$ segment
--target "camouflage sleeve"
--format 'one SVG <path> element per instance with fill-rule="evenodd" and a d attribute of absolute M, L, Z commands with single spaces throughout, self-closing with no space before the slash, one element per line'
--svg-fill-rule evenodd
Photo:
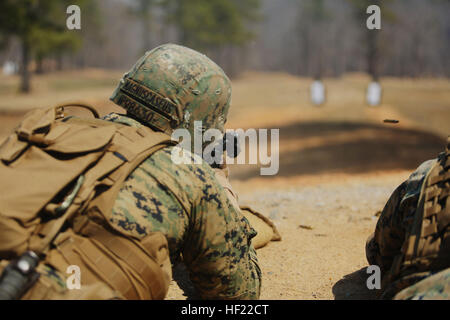
<path fill-rule="evenodd" d="M 424 162 L 411 174 L 409 178 L 398 187 L 393 193 L 386 204 L 377 223 L 374 234 L 368 240 L 366 246 L 366 251 L 367 259 L 370 264 L 378 265 L 381 269 L 383 273 L 391 268 L 395 256 L 399 254 L 407 233 L 411 226 L 414 218 L 422 184 L 427 173 L 435 163 L 436 159 L 432 159 Z"/>
<path fill-rule="evenodd" d="M 405 230 L 402 221 L 402 215 L 400 211 L 400 202 L 405 193 L 406 186 L 406 182 L 404 182 L 393 192 L 385 206 L 380 216 L 376 226 L 374 234 L 368 239 L 366 246 L 366 253 L 369 264 L 379 266 L 383 274 L 390 269 L 394 258 L 400 251 L 402 245 L 405 238 Z"/>
<path fill-rule="evenodd" d="M 250 240 L 252 231 L 246 220 L 231 205 L 224 190 L 217 182 L 211 168 L 206 164 L 189 164 L 174 165 L 170 159 L 172 146 L 155 153 L 134 171 L 126 181 L 121 190 L 114 206 L 110 222 L 127 234 L 140 238 L 152 231 L 161 231 L 166 235 L 173 264 L 182 255 L 185 263 L 189 270 L 191 280 L 201 296 L 208 299 L 255 299 L 259 297 L 261 275 L 256 256 Z"/>
<path fill-rule="evenodd" d="M 450 268 L 448 268 L 436 273 L 422 280 L 411 286 L 404 289 L 395 295 L 394 299 L 397 300 L 450 300 Z"/>
<path fill-rule="evenodd" d="M 114 225 L 117 229 L 130 236 L 138 238 L 143 238 L 151 232 L 162 232 L 166 237 L 168 242 L 171 262 L 176 263 L 179 259 L 184 239 L 189 221 L 182 206 L 176 197 L 166 186 L 151 176 L 150 172 L 153 161 L 148 159 L 129 176 L 122 187 L 113 208 L 112 214 L 109 222 Z M 158 158 L 158 154 L 153 155 Z"/>
<path fill-rule="evenodd" d="M 211 170 L 203 170 L 204 187 L 200 198 L 192 213 L 191 237 L 187 241 L 183 253 L 184 260 L 190 271 L 190 278 L 203 298 L 212 299 L 258 299 L 260 293 L 261 275 L 255 251 L 250 240 L 254 232 L 245 218 L 231 205 L 223 188 L 216 182 L 214 174 Z"/>

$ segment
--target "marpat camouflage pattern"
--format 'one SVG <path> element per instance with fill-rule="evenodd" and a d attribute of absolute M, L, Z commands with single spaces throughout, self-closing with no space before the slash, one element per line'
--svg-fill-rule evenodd
<path fill-rule="evenodd" d="M 382 291 L 379 297 L 389 299 L 448 299 L 450 292 L 450 264 L 448 243 L 449 239 L 448 211 L 449 201 L 449 146 L 445 152 L 440 154 L 437 159 L 426 161 L 403 183 L 394 191 L 384 208 L 378 221 L 374 234 L 366 242 L 366 253 L 369 264 L 379 266 L 382 274 Z M 411 246 L 408 242 L 417 238 L 422 241 L 415 245 L 422 248 L 418 254 L 417 248 L 413 253 L 407 248 Z M 430 219 L 432 223 L 436 224 L 435 230 L 430 232 L 429 222 L 424 219 Z M 406 255 L 411 256 L 416 255 L 415 259 L 410 258 L 405 268 Z M 414 230 L 419 230 L 420 236 L 413 239 L 412 235 L 416 234 Z M 427 241 L 423 241 L 422 237 L 432 237 Z M 432 246 L 435 241 L 439 241 L 433 249 Z"/>
<path fill-rule="evenodd" d="M 248 222 L 230 202 L 225 191 L 217 181 L 213 170 L 207 163 L 174 165 L 171 158 L 172 146 L 157 152 L 140 165 L 128 178 L 121 190 L 114 206 L 110 224 L 114 224 L 125 234 L 140 238 L 152 231 L 161 231 L 167 238 L 173 264 L 179 261 L 181 256 L 189 271 L 191 280 L 202 297 L 210 299 L 255 299 L 259 297 L 261 281 L 261 275 L 254 248 L 251 244 L 251 239 L 256 234 Z M 104 119 L 133 126 L 140 126 L 139 122 L 121 115 L 111 114 Z"/>

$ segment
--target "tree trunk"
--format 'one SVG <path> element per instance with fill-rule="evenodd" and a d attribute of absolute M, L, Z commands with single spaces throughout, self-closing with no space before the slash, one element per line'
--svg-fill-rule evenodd
<path fill-rule="evenodd" d="M 38 74 L 43 74 L 44 72 L 43 60 L 44 60 L 42 56 L 37 56 L 36 59 L 36 66 L 35 73 Z"/>
<path fill-rule="evenodd" d="M 151 49 L 152 47 L 152 42 L 151 38 L 152 30 L 151 21 L 152 17 L 149 11 L 142 13 L 143 15 L 141 19 L 143 36 L 142 41 L 143 39 L 143 52 L 145 52 Z"/>
<path fill-rule="evenodd" d="M 56 70 L 58 71 L 62 71 L 63 69 L 63 56 L 62 54 L 58 54 L 56 57 Z"/>
<path fill-rule="evenodd" d="M 142 35 L 142 39 L 143 51 L 145 52 L 151 49 L 152 45 L 151 37 L 152 31 L 152 16 L 151 9 L 152 11 L 153 1 L 151 0 L 140 0 L 140 2 L 139 6 L 141 19 Z"/>
<path fill-rule="evenodd" d="M 379 54 L 378 43 L 378 34 L 377 30 L 369 30 L 367 35 L 368 43 L 367 61 L 368 67 L 368 72 L 370 76 L 371 76 L 373 81 L 378 81 L 379 76 L 378 71 L 378 58 Z"/>
<path fill-rule="evenodd" d="M 377 82 L 379 79 L 379 65 L 378 67 L 379 61 L 379 37 L 380 31 L 375 29 L 373 30 L 367 30 L 368 51 L 367 54 L 368 72 L 374 82 Z M 380 0 L 373 0 L 373 4 L 377 5 L 381 7 L 382 6 Z"/>
<path fill-rule="evenodd" d="M 306 26 L 301 35 L 303 47 L 302 49 L 303 63 L 301 67 L 301 71 L 300 71 L 299 75 L 304 76 L 309 76 L 309 70 L 308 66 L 310 65 L 310 46 L 309 35 L 309 31 Z"/>
<path fill-rule="evenodd" d="M 21 75 L 21 79 L 20 92 L 25 93 L 29 93 L 31 90 L 30 79 L 31 81 L 31 75 L 29 71 L 30 53 L 30 47 L 28 42 L 26 39 L 22 39 L 22 58 Z"/>

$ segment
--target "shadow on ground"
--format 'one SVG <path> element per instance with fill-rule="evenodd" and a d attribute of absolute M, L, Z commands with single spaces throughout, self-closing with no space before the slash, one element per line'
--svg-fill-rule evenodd
<path fill-rule="evenodd" d="M 298 175 L 332 173 L 364 173 L 372 171 L 397 170 L 413 170 L 424 161 L 435 157 L 445 149 L 446 141 L 443 137 L 424 131 L 394 127 L 390 125 L 379 125 L 367 123 L 318 122 L 302 122 L 280 128 L 280 136 L 279 171 L 277 176 L 285 177 Z M 233 179 L 244 180 L 261 175 L 259 165 L 230 165 L 233 175 Z"/>
<path fill-rule="evenodd" d="M 444 137 L 425 131 L 401 128 L 391 124 L 381 125 L 368 123 L 340 122 L 326 122 L 312 121 L 292 124 L 280 128 L 280 137 L 279 170 L 276 176 L 281 177 L 333 173 L 346 173 L 351 174 L 390 170 L 413 170 L 424 161 L 435 157 L 444 150 L 446 143 Z M 22 113 L 6 112 L 0 112 L 0 140 L 4 139 L 19 123 L 23 117 Z M 260 176 L 260 165 L 230 165 L 233 180 L 245 180 Z M 107 108 L 102 108 L 102 114 L 112 111 Z M 77 114 L 77 110 L 72 110 L 72 113 Z"/>
<path fill-rule="evenodd" d="M 332 289 L 333 294 L 336 300 L 370 300 L 377 299 L 377 290 L 368 290 L 366 283 L 367 279 L 370 275 L 365 272 L 367 268 L 363 268 L 359 270 L 345 276 L 334 285 Z"/>

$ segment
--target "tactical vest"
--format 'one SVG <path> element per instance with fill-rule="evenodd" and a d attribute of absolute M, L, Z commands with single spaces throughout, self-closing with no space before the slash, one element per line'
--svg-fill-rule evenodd
<path fill-rule="evenodd" d="M 152 233 L 142 240 L 124 236 L 107 223 L 119 191 L 124 181 L 135 168 L 154 152 L 174 143 L 167 134 L 155 132 L 146 127 L 137 128 L 100 120 L 96 110 L 86 105 L 75 105 L 91 110 L 96 119 L 84 119 L 64 116 L 64 106 L 46 109 L 38 109 L 27 114 L 22 122 L 0 147 L 0 259 L 13 259 L 29 249 L 42 256 L 52 253 L 49 247 L 56 247 L 69 262 L 82 258 L 80 263 L 90 265 L 90 269 L 102 280 L 127 298 L 163 299 L 167 291 L 169 282 L 166 270 L 170 265 L 167 240 L 161 233 Z M 74 250 L 79 253 L 78 258 L 68 257 Z"/>
<path fill-rule="evenodd" d="M 398 280 L 401 282 L 404 278 L 404 286 L 408 286 L 408 279 L 414 282 L 432 273 L 450 267 L 450 174 L 449 170 L 450 164 L 450 136 L 447 142 L 447 147 L 445 153 L 441 155 L 428 172 L 422 184 L 414 220 L 404 243 L 400 254 L 394 258 L 393 265 L 389 274 L 385 282 L 392 283 Z M 402 288 L 402 284 L 398 283 L 395 292 Z"/>

